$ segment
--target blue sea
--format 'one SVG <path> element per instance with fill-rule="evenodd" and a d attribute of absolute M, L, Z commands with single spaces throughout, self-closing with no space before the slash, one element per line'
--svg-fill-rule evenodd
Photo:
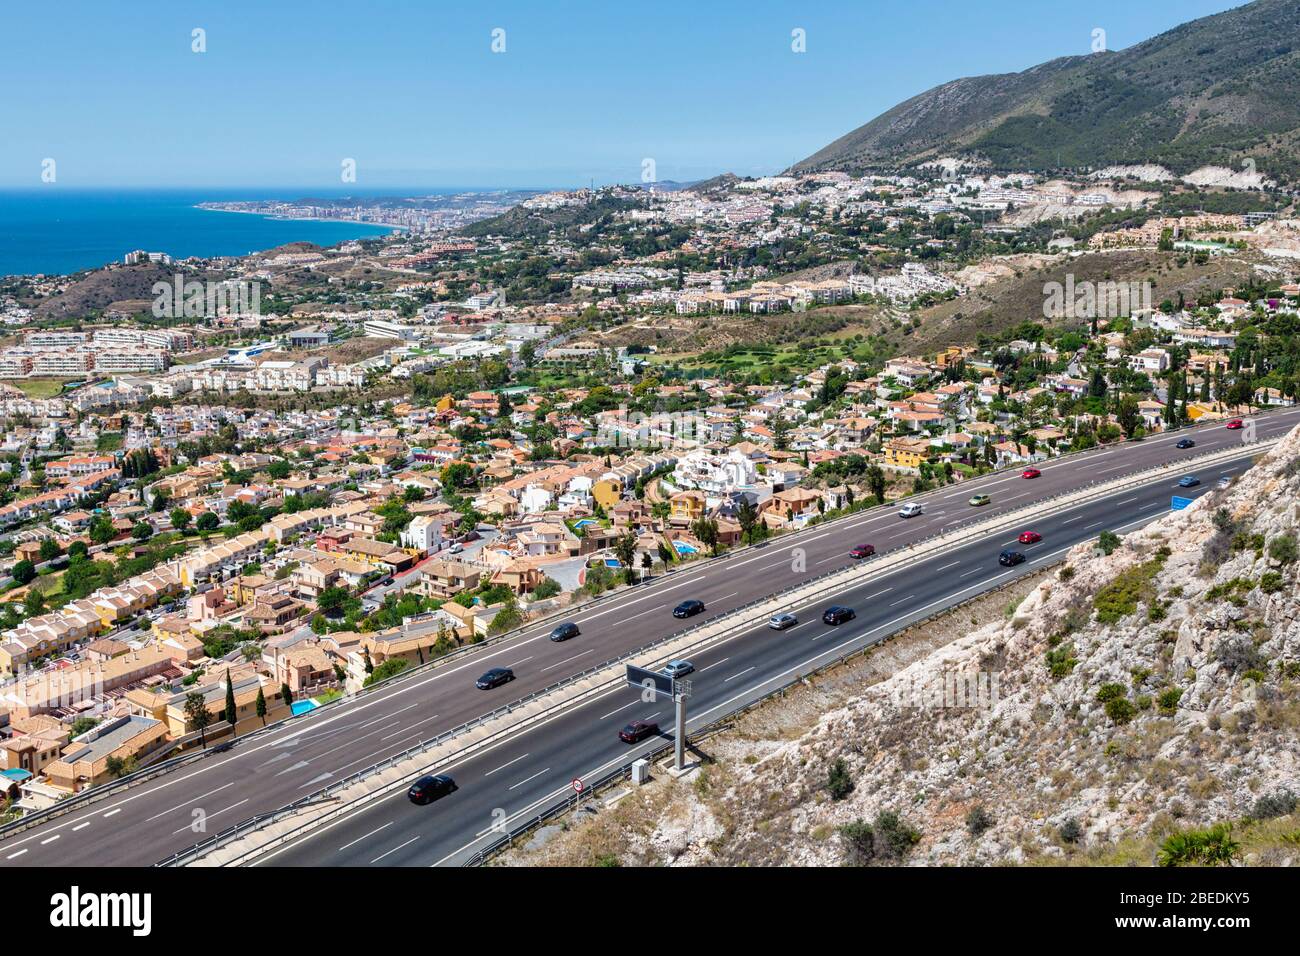
<path fill-rule="evenodd" d="M 243 255 L 296 241 L 306 241 L 326 246 L 354 239 L 391 233 L 392 227 L 332 221 L 281 220 L 250 214 L 195 209 L 199 202 L 272 199 L 294 200 L 306 195 L 319 197 L 330 194 L 321 190 L 93 190 L 73 190 L 54 184 L 47 187 L 0 192 L 0 275 L 67 274 L 121 260 L 126 253 L 138 249 L 168 253 L 177 259 L 192 256 Z M 407 195 L 434 193 L 428 189 Z"/>

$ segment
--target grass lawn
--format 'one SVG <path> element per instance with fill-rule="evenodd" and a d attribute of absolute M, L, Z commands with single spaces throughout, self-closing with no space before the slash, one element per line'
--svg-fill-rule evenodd
<path fill-rule="evenodd" d="M 69 378 L 30 378 L 12 380 L 12 383 L 28 397 L 34 399 L 45 399 L 57 396 L 62 392 L 64 383 L 77 380 Z"/>

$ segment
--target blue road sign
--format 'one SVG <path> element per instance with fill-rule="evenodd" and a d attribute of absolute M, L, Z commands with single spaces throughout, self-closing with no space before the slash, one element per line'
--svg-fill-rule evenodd
<path fill-rule="evenodd" d="M 1171 500 L 1171 510 L 1177 511 L 1185 509 L 1192 503 L 1194 499 L 1176 496 L 1173 496 Z"/>

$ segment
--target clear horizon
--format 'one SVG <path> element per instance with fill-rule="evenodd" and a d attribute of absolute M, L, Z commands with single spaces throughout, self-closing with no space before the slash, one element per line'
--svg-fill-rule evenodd
<path fill-rule="evenodd" d="M 24 7 L 7 10 L 5 36 L 24 42 L 0 46 L 0 75 L 10 88 L 31 91 L 9 105 L 0 189 L 36 188 L 345 191 L 540 189 L 641 181 L 643 160 L 653 159 L 656 180 L 695 181 L 727 171 L 747 177 L 778 172 L 913 95 L 961 76 L 1019 71 L 1056 57 L 1089 53 L 1094 29 L 1105 29 L 1107 49 L 1120 49 L 1193 19 L 1242 5 L 1228 0 L 1133 4 L 1116 0 L 1073 0 L 1048 7 L 1031 0 L 1007 0 L 993 17 L 967 4 L 938 0 L 875 9 L 852 1 L 827 3 L 812 11 L 779 1 L 691 5 L 671 0 L 652 12 L 569 2 L 537 8 L 515 1 L 472 10 L 378 1 L 360 18 L 354 5 L 291 0 L 271 6 L 235 0 L 213 10 L 151 0 L 117 8 L 79 0 L 66 6 L 74 14 L 54 20 L 46 11 Z M 356 182 L 341 183 L 342 164 L 355 160 Z M 805 52 L 794 52 L 794 30 L 803 30 Z M 47 160 L 53 160 L 54 184 L 41 181 Z"/>

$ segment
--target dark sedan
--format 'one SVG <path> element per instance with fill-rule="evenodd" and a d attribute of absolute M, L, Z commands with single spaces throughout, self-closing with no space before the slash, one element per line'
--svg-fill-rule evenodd
<path fill-rule="evenodd" d="M 999 564 L 1008 567 L 1017 565 L 1025 561 L 1026 557 L 1024 553 L 1012 550 L 1003 550 L 999 556 Z"/>
<path fill-rule="evenodd" d="M 476 688 L 481 689 L 491 689 L 505 684 L 516 678 L 512 670 L 508 668 L 492 668 L 481 676 L 476 682 Z"/>
<path fill-rule="evenodd" d="M 444 774 L 422 776 L 408 789 L 408 797 L 414 804 L 425 805 L 452 793 L 458 788 L 451 776 Z"/>
<path fill-rule="evenodd" d="M 852 608 L 836 605 L 829 608 L 823 613 L 823 622 L 830 625 L 838 625 L 856 618 L 856 613 Z"/>
<path fill-rule="evenodd" d="M 659 728 L 656 722 L 637 720 L 625 726 L 619 733 L 619 739 L 626 743 L 637 743 L 651 736 L 659 734 Z"/>
<path fill-rule="evenodd" d="M 688 618 L 699 614 L 706 610 L 704 603 L 698 600 L 686 600 L 673 609 L 673 616 L 676 618 Z"/>
<path fill-rule="evenodd" d="M 1189 438 L 1183 438 L 1178 441 L 1175 447 L 1179 449 L 1186 449 L 1195 447 L 1195 441 Z"/>
<path fill-rule="evenodd" d="M 549 635 L 549 639 L 554 642 L 561 642 L 579 636 L 580 631 L 577 625 L 572 622 L 565 622 L 556 626 Z"/>

